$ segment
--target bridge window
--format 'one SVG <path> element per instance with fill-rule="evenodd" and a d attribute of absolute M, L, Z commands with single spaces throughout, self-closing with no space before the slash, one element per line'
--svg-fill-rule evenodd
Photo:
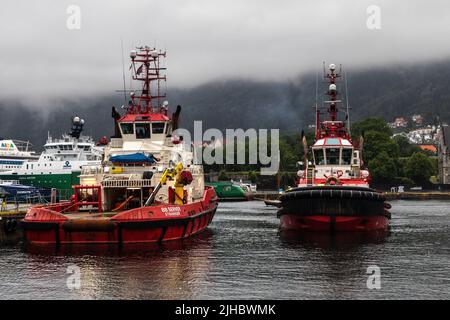
<path fill-rule="evenodd" d="M 325 165 L 325 160 L 324 153 L 323 149 L 314 149 L 314 153 L 315 163 L 317 165 Z"/>
<path fill-rule="evenodd" d="M 148 123 L 137 123 L 135 124 L 136 130 L 136 138 L 139 139 L 143 139 L 150 138 L 150 124 Z"/>
<path fill-rule="evenodd" d="M 344 165 L 349 165 L 351 164 L 352 150 L 351 148 L 345 148 L 343 149 L 342 150 L 342 157 L 341 164 Z"/>
<path fill-rule="evenodd" d="M 152 133 L 155 134 L 162 134 L 164 133 L 164 129 L 165 123 L 162 123 L 158 122 L 156 123 L 152 123 Z"/>
<path fill-rule="evenodd" d="M 326 148 L 326 161 L 327 165 L 339 165 L 340 148 Z"/>
<path fill-rule="evenodd" d="M 133 125 L 132 123 L 121 123 L 120 126 L 121 126 L 122 134 L 134 134 Z"/>

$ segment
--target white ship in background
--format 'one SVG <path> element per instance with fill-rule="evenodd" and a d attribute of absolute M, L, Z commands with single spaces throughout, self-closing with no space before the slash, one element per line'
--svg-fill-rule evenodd
<path fill-rule="evenodd" d="M 53 138 L 49 135 L 42 153 L 39 156 L 32 152 L 21 160 L 7 160 L 6 156 L 0 157 L 0 161 L 5 161 L 1 168 L 0 175 L 0 180 L 13 180 L 17 181 L 21 184 L 34 186 L 39 188 L 65 190 L 71 194 L 72 185 L 79 184 L 79 177 L 82 167 L 86 165 L 91 166 L 101 165 L 104 145 L 97 146 L 94 140 L 90 137 L 81 134 L 84 123 L 84 120 L 77 117 L 72 118 L 72 129 L 70 134 L 63 134 L 61 138 Z M 23 155 L 28 154 L 23 150 Z"/>
<path fill-rule="evenodd" d="M 23 164 L 25 162 L 29 160 L 36 160 L 39 158 L 39 154 L 38 154 L 32 150 L 32 145 L 27 141 L 16 140 L 8 139 L 0 140 L 0 172 L 9 171 L 20 168 Z"/>

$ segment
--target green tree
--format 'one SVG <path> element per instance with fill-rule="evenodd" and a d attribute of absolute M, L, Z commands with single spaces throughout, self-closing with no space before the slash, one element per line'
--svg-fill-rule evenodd
<path fill-rule="evenodd" d="M 369 169 L 371 173 L 374 183 L 378 183 L 383 184 L 392 183 L 397 176 L 397 168 L 394 159 L 390 157 L 385 151 L 381 152 L 369 162 Z"/>
<path fill-rule="evenodd" d="M 387 134 L 389 137 L 393 134 L 391 129 L 389 127 L 384 119 L 380 118 L 367 118 L 367 119 L 357 122 L 353 123 L 351 128 L 351 132 L 354 139 L 359 139 L 359 137 L 369 131 L 374 131 Z"/>
<path fill-rule="evenodd" d="M 256 183 L 258 177 L 256 172 L 252 171 L 251 171 L 247 173 L 249 174 L 248 175 L 249 179 L 252 183 Z"/>
<path fill-rule="evenodd" d="M 416 184 L 421 185 L 428 184 L 430 178 L 433 173 L 433 165 L 429 158 L 425 154 L 417 152 L 413 154 L 406 162 L 404 171 L 407 178 L 413 180 Z"/>
<path fill-rule="evenodd" d="M 225 170 L 221 170 L 218 177 L 219 181 L 225 181 L 229 180 L 229 178 Z"/>
<path fill-rule="evenodd" d="M 367 131 L 364 136 L 364 143 L 363 158 L 367 163 L 383 152 L 385 152 L 392 158 L 398 157 L 399 153 L 399 148 L 397 144 L 393 141 L 387 133 L 376 131 Z"/>
<path fill-rule="evenodd" d="M 298 151 L 296 152 L 295 148 L 286 141 L 285 139 L 281 138 L 279 142 L 280 154 L 281 159 L 280 168 L 283 170 L 295 169 L 296 162 L 300 160 L 301 160 L 301 155 Z M 299 141 L 298 144 L 300 143 Z"/>
<path fill-rule="evenodd" d="M 410 143 L 408 138 L 403 135 L 396 135 L 393 139 L 397 144 L 399 148 L 399 156 L 402 157 L 408 157 L 412 155 L 412 154 L 416 152 L 420 152 L 420 148 Z"/>

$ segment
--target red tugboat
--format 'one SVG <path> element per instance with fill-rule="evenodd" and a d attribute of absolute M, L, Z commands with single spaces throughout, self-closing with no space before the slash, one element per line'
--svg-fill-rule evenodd
<path fill-rule="evenodd" d="M 166 54 L 146 46 L 130 52 L 132 79 L 143 82 L 142 91 L 130 93 L 131 98 L 123 116 L 113 107 L 112 115 L 115 123 L 115 135 L 105 148 L 104 159 L 101 166 L 83 166 L 80 178 L 80 185 L 74 186 L 74 195 L 72 201 L 30 208 L 22 223 L 26 241 L 35 244 L 111 243 L 116 244 L 158 242 L 185 238 L 202 231 L 210 224 L 217 209 L 217 197 L 212 187 L 205 186 L 202 166 L 194 164 L 191 146 L 186 145 L 172 133 L 178 126 L 178 119 L 182 108 L 178 106 L 176 112 L 170 115 L 167 101 L 161 101 L 166 96 L 161 94 L 160 82 L 165 80 L 159 60 Z"/>
<path fill-rule="evenodd" d="M 316 106 L 316 124 L 315 141 L 311 149 L 311 154 L 309 158 L 305 135 L 302 135 L 303 148 L 305 152 L 304 159 L 300 164 L 304 166 L 298 173 L 299 178 L 297 187 L 289 190 L 280 196 L 281 206 L 278 215 L 281 221 L 281 230 L 327 231 L 361 231 L 384 230 L 388 228 L 390 217 L 389 209 L 390 205 L 386 203 L 384 195 L 374 190 L 369 187 L 370 177 L 369 170 L 363 169 L 362 154 L 362 138 L 357 149 L 351 138 L 345 121 L 338 121 L 338 99 L 337 80 L 342 76 L 336 70 L 335 64 L 331 64 L 329 73 L 324 74 L 329 86 L 327 92 L 329 100 L 324 102 L 328 104 L 329 120 L 321 121 L 320 116 L 320 111 Z"/>

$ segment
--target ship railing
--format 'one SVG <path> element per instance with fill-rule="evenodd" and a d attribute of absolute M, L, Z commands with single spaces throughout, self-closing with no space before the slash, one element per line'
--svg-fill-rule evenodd
<path fill-rule="evenodd" d="M 151 179 L 138 179 L 128 180 L 122 179 L 120 180 L 103 180 L 101 183 L 103 187 L 115 187 L 126 188 L 133 187 L 138 188 L 147 187 L 151 187 L 153 186 L 152 181 Z"/>
<path fill-rule="evenodd" d="M 123 139 L 121 138 L 111 138 L 110 145 L 110 147 L 115 148 L 122 148 L 123 144 Z"/>
<path fill-rule="evenodd" d="M 103 172 L 103 168 L 98 166 L 83 166 L 81 170 L 81 175 L 89 175 L 102 174 Z"/>
<path fill-rule="evenodd" d="M 165 168 L 173 166 L 173 163 L 169 164 L 170 163 L 157 163 L 157 165 L 147 166 L 141 166 L 143 165 L 135 166 L 130 165 L 126 166 L 117 166 L 109 165 L 106 171 L 104 167 L 96 166 L 83 166 L 81 170 L 81 175 L 91 175 L 107 173 L 108 174 L 118 174 L 137 173 L 141 173 L 149 171 L 158 172 L 163 172 Z M 202 166 L 194 165 L 190 165 L 188 169 L 194 174 L 203 174 L 203 170 Z"/>

